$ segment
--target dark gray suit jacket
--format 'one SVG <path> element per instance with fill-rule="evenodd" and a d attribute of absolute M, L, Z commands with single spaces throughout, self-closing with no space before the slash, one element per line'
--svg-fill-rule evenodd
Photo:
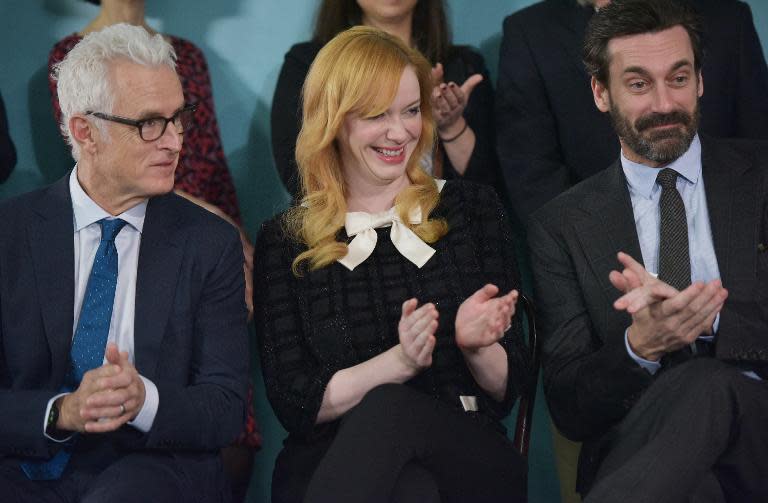
<path fill-rule="evenodd" d="M 621 295 L 609 282 L 609 271 L 619 268 L 616 253 L 623 251 L 642 261 L 629 193 L 619 161 L 610 167 L 569 190 L 546 205 L 531 217 L 528 236 L 542 341 L 545 391 L 552 417 L 558 428 L 569 438 L 586 442 L 580 464 L 580 480 L 599 463 L 598 454 L 591 449 L 623 418 L 654 378 L 631 359 L 625 348 L 624 331 L 631 323 L 630 315 L 615 310 L 611 305 Z M 717 358 L 748 364 L 765 364 L 768 360 L 768 254 L 765 247 L 768 236 L 768 147 L 765 143 L 742 140 L 722 141 L 702 137 L 702 166 L 715 250 L 723 284 L 730 292 L 721 314 L 715 349 Z"/>
<path fill-rule="evenodd" d="M 137 276 L 134 337 L 135 365 L 139 373 L 157 384 L 160 404 L 152 428 L 146 435 L 127 425 L 102 438 L 121 449 L 151 449 L 213 451 L 232 442 L 244 425 L 248 356 L 242 249 L 234 227 L 173 193 L 149 199 L 140 247 Z M 48 441 L 43 433 L 43 417 L 48 400 L 60 390 L 67 369 L 73 331 L 74 274 L 73 215 L 67 176 L 53 185 L 0 203 L 0 390 L 0 459 L 47 458 L 61 445 Z"/>

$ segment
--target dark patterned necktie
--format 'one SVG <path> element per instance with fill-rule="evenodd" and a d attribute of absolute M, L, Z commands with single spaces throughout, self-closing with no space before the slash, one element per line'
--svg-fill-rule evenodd
<path fill-rule="evenodd" d="M 676 187 L 678 173 L 670 168 L 665 168 L 658 173 L 656 181 L 662 188 L 660 203 L 660 236 L 658 278 L 681 291 L 691 285 L 690 259 L 687 221 L 684 203 L 681 196 Z M 687 351 L 679 351 L 669 354 L 667 359 L 679 363 L 689 358 L 691 353 L 697 354 L 696 344 L 692 343 Z"/>
<path fill-rule="evenodd" d="M 87 284 L 78 322 L 70 352 L 71 364 L 60 392 L 70 392 L 78 388 L 85 372 L 102 365 L 111 322 L 118 272 L 118 254 L 114 240 L 126 222 L 120 219 L 103 219 L 98 222 L 101 226 L 101 238 Z M 51 480 L 60 478 L 71 456 L 71 447 L 74 440 L 70 440 L 50 459 L 46 461 L 25 462 L 21 464 L 22 469 L 30 480 Z"/>
<path fill-rule="evenodd" d="M 691 273 L 687 221 L 685 207 L 681 196 L 676 187 L 678 174 L 674 169 L 666 168 L 661 170 L 657 176 L 656 181 L 663 188 L 660 200 L 660 243 L 658 277 L 662 280 L 679 290 L 687 288 L 691 283 Z"/>

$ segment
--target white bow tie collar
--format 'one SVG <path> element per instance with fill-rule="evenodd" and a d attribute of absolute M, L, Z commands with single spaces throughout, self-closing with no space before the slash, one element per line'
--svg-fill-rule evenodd
<path fill-rule="evenodd" d="M 343 265 L 351 271 L 369 257 L 374 251 L 378 237 L 375 229 L 391 226 L 390 237 L 395 248 L 406 258 L 420 268 L 434 255 L 435 250 L 421 239 L 406 225 L 402 222 L 394 207 L 386 211 L 372 214 L 365 212 L 347 212 L 345 222 L 345 229 L 348 236 L 353 238 L 349 244 L 347 254 L 337 261 Z M 408 217 L 410 224 L 418 224 L 422 222 L 422 211 L 418 207 L 411 210 Z M 438 191 L 442 191 L 446 180 L 436 180 Z"/>

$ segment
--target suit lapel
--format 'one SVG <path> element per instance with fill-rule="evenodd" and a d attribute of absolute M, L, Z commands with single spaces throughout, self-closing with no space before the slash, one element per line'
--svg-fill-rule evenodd
<path fill-rule="evenodd" d="M 617 324 L 626 327 L 628 318 L 626 313 L 613 310 L 612 303 L 620 294 L 610 282 L 608 273 L 614 269 L 619 270 L 620 264 L 616 258 L 619 251 L 625 252 L 642 264 L 643 260 L 636 229 L 630 196 L 620 163 L 617 161 L 603 173 L 603 179 L 590 196 L 584 198 L 584 202 L 579 209 L 582 213 L 574 222 L 575 229 L 586 259 L 606 300 L 605 324 L 610 327 Z"/>
<path fill-rule="evenodd" d="M 72 204 L 68 185 L 70 176 L 66 176 L 53 185 L 44 193 L 35 209 L 34 221 L 28 226 L 28 235 L 36 285 L 43 317 L 43 323 L 51 354 L 53 382 L 61 382 L 67 369 L 73 332 L 74 314 L 74 255 L 73 234 L 74 230 Z"/>
<path fill-rule="evenodd" d="M 176 289 L 185 242 L 185 237 L 177 225 L 178 216 L 170 204 L 174 194 L 152 198 L 149 202 L 140 246 L 137 275 L 134 330 L 135 364 L 140 373 L 149 379 L 153 378 L 156 372 L 161 343 L 167 324 Z"/>
<path fill-rule="evenodd" d="M 761 214 L 760 210 L 761 186 L 754 177 L 749 175 L 749 163 L 731 151 L 723 149 L 709 139 L 702 138 L 702 169 L 705 186 L 707 204 L 715 252 L 722 281 L 727 289 L 733 280 L 753 271 L 756 263 L 755 225 L 760 222 Z M 738 256 L 738 260 L 731 260 L 731 255 Z"/>
<path fill-rule="evenodd" d="M 586 197 L 581 209 L 585 216 L 576 220 L 578 235 L 587 257 L 596 273 L 606 270 L 606 263 L 610 264 L 608 270 L 618 267 L 616 256 L 619 251 L 623 251 L 642 263 L 642 257 L 634 219 L 631 201 L 624 176 L 618 161 L 604 172 L 605 178 L 591 197 Z M 601 278 L 604 287 L 613 288 L 605 274 L 606 278 Z"/>

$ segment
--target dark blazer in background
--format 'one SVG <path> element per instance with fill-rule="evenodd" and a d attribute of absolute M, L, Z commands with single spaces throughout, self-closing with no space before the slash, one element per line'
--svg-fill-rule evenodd
<path fill-rule="evenodd" d="M 497 142 L 500 166 L 513 206 L 521 219 L 525 220 L 536 209 L 573 185 L 610 165 L 619 155 L 619 143 L 608 116 L 596 109 L 590 86 L 590 80 L 582 62 L 583 36 L 594 9 L 578 5 L 576 0 L 545 0 L 506 17 L 500 55 L 497 94 Z M 700 131 L 716 137 L 768 139 L 768 70 L 748 4 L 734 0 L 691 0 L 702 14 L 705 29 L 704 94 L 700 101 L 702 114 Z"/>
<path fill-rule="evenodd" d="M 495 149 L 494 96 L 490 78 L 482 56 L 465 46 L 452 46 L 443 64 L 445 82 L 453 81 L 460 85 L 470 76 L 476 73 L 483 75 L 484 80 L 473 89 L 464 113 L 465 119 L 475 133 L 476 143 L 463 178 L 488 184 L 500 189 L 502 184 Z M 294 45 L 286 55 L 276 86 L 271 112 L 272 147 L 277 170 L 287 191 L 295 198 L 299 190 L 299 183 L 295 158 L 295 148 L 302 121 L 301 90 L 310 67 L 323 45 L 316 42 L 305 42 Z M 443 162 L 443 179 L 453 179 L 459 176 L 451 164 L 439 141 Z"/>
<path fill-rule="evenodd" d="M 551 415 L 558 428 L 571 440 L 585 441 L 579 468 L 579 485 L 594 473 L 600 461 L 598 449 L 601 438 L 622 419 L 655 378 L 630 358 L 625 348 L 624 333 L 631 324 L 630 315 L 611 306 L 621 293 L 609 283 L 609 272 L 620 267 L 615 255 L 622 250 L 642 262 L 629 191 L 620 164 L 617 160 L 612 166 L 564 193 L 532 215 L 529 223 L 528 236 L 542 340 L 545 391 Z M 702 137 L 703 175 L 715 251 L 723 284 L 730 293 L 722 311 L 715 346 L 716 358 L 737 363 L 768 364 L 768 255 L 763 246 L 768 236 L 768 143 L 742 140 L 721 141 Z"/>
<path fill-rule="evenodd" d="M 4 103 L 0 95 L 0 183 L 4 182 L 9 176 L 15 165 L 17 160 L 15 148 L 9 134 L 9 130 Z"/>
<path fill-rule="evenodd" d="M 242 246 L 233 226 L 173 193 L 149 199 L 141 241 L 138 262 L 135 309 L 134 352 L 136 370 L 157 385 L 160 403 L 151 430 L 145 434 L 127 425 L 110 434 L 84 436 L 90 440 L 101 438 L 116 450 L 152 449 L 173 452 L 208 451 L 214 457 L 240 433 L 244 424 L 248 365 L 248 347 L 244 299 Z M 43 436 L 43 417 L 48 400 L 59 392 L 66 374 L 73 332 L 74 278 L 73 214 L 67 176 L 53 185 L 0 203 L 0 332 L 0 463 L 16 463 L 27 458 L 48 458 L 59 446 Z"/>

